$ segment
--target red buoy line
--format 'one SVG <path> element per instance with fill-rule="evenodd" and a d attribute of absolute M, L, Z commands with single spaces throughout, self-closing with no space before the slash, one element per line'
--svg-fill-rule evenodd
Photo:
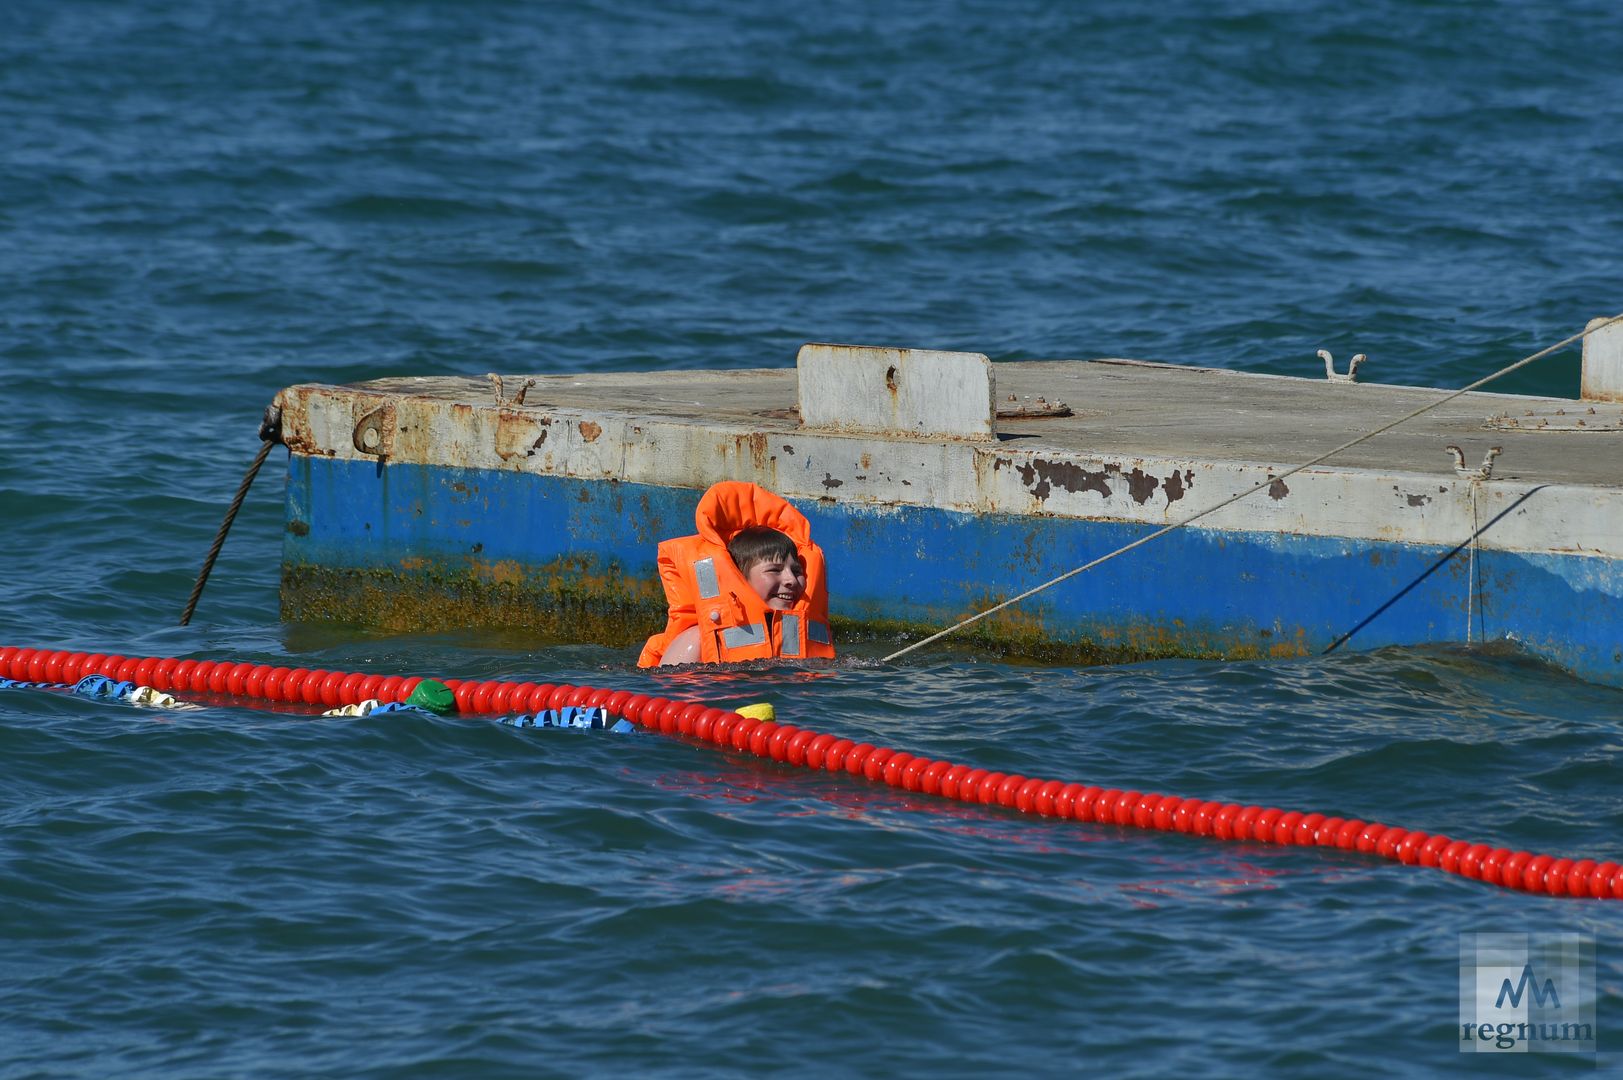
<path fill-rule="evenodd" d="M 1220 840 L 1354 850 L 1407 864 L 1433 868 L 1507 888 L 1558 896 L 1623 899 L 1623 867 L 1616 862 L 1552 857 L 1355 819 L 1041 779 L 954 764 L 687 701 L 567 684 L 446 679 L 462 714 L 498 714 L 578 706 L 599 707 L 648 729 L 803 768 L 856 775 L 909 792 L 1078 821 L 1186 833 Z M 374 699 L 386 704 L 405 700 L 423 679 L 244 663 L 185 660 L 7 647 L 0 649 L 0 677 L 31 682 L 68 683 L 96 674 L 172 693 L 204 693 L 334 708 Z"/>

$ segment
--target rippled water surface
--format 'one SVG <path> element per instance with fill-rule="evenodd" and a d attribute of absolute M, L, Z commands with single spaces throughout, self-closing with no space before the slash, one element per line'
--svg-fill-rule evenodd
<path fill-rule="evenodd" d="M 255 487 L 191 628 L 173 625 L 208 541 L 254 447 L 258 413 L 282 385 L 396 375 L 785 366 L 808 339 L 974 349 L 999 359 L 1118 356 L 1312 375 L 1315 349 L 1369 353 L 1372 380 L 1456 387 L 1621 309 L 1623 23 L 1609 4 L 937 3 L 210 3 L 17 0 L 0 10 L 0 371 L 0 525 L 9 594 L 0 616 L 3 643 L 607 686 L 735 704 L 768 699 L 794 723 L 993 769 L 1361 817 L 1518 848 L 1623 860 L 1618 760 L 1623 696 L 1498 648 L 1405 650 L 1244 664 L 1173 662 L 1085 670 L 1018 666 L 963 651 L 708 679 L 637 672 L 629 650 L 546 648 L 500 633 L 386 639 L 277 621 L 280 509 L 274 468 Z M 326 720 L 224 707 L 170 715 L 17 689 L 0 697 L 0 1077 L 540 1076 L 590 1073 L 1387 1075 L 1591 1069 L 1594 1059 L 1485 1061 L 1456 1052 L 1460 932 L 1583 931 L 1597 940 L 1601 1048 L 1623 1039 L 1623 918 L 1614 907 L 1516 894 L 1352 854 L 1228 844 L 966 808 L 643 734 L 543 732 L 412 716 Z M 1508 379 L 1510 391 L 1575 394 L 1575 349 Z"/>

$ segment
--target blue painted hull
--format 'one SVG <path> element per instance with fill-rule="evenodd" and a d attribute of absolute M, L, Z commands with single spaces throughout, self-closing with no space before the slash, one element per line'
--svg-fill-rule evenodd
<path fill-rule="evenodd" d="M 1615 625 L 1623 575 L 1612 560 L 1484 550 L 1475 554 L 1476 589 L 1471 589 L 1470 552 L 1461 548 L 1188 528 L 1172 533 L 987 620 L 981 636 L 1040 656 L 1046 647 L 1086 646 L 1104 656 L 1256 656 L 1313 654 L 1328 649 L 1512 639 L 1534 654 L 1596 681 L 1623 685 L 1623 652 Z M 653 555 L 659 538 L 691 532 L 698 490 L 539 476 L 514 472 L 352 461 L 294 454 L 289 462 L 283 608 L 290 618 L 311 617 L 312 606 L 300 581 L 360 573 L 385 591 L 495 581 L 546 604 L 548 574 L 564 567 L 574 599 L 589 604 L 595 597 L 648 620 L 628 637 L 658 629 L 659 598 Z M 801 505 L 830 561 L 832 613 L 842 623 L 879 632 L 940 627 L 1144 535 L 1149 527 L 1102 521 L 968 514 L 918 507 L 873 507 L 827 502 Z"/>

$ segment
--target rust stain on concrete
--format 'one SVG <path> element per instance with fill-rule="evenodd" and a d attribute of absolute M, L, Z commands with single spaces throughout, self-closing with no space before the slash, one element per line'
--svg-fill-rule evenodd
<path fill-rule="evenodd" d="M 1126 477 L 1130 496 L 1140 505 L 1146 503 L 1161 482 L 1155 477 L 1145 473 L 1141 468 L 1135 467 Z"/>
<path fill-rule="evenodd" d="M 585 558 L 569 558 L 527 568 L 510 561 L 402 559 L 397 568 L 353 569 L 284 566 L 282 577 L 283 616 L 300 621 L 337 620 L 397 631 L 451 628 L 502 628 L 508 632 L 524 630 L 526 646 L 533 644 L 536 631 L 544 641 L 597 643 L 633 647 L 663 623 L 666 603 L 656 575 L 629 579 L 618 565 Z"/>
<path fill-rule="evenodd" d="M 753 466 L 756 470 L 763 471 L 767 468 L 769 454 L 766 434 L 762 432 L 756 432 L 734 437 L 741 456 L 747 453 Z"/>
<path fill-rule="evenodd" d="M 513 560 L 473 560 L 470 566 L 470 571 L 475 578 L 497 585 L 510 585 L 522 583 L 526 577 L 523 564 Z"/>
<path fill-rule="evenodd" d="M 474 557 L 401 559 L 393 568 L 343 569 L 305 565 L 283 566 L 281 596 L 284 617 L 297 621 L 338 620 L 399 632 L 458 627 L 523 631 L 528 645 L 535 634 L 545 641 L 584 642 L 633 648 L 665 620 L 665 600 L 656 574 L 628 575 L 617 561 L 576 555 L 537 565 L 508 560 L 484 560 Z M 1175 656 L 1244 659 L 1304 655 L 1311 651 L 1303 628 L 1279 625 L 1204 631 L 1173 622 L 1138 620 L 1089 626 L 1076 636 L 1057 637 L 1040 610 L 1007 609 L 960 634 L 948 648 L 987 649 L 997 654 L 1060 663 L 1122 662 Z M 888 618 L 876 611 L 857 617 L 834 617 L 836 636 L 843 642 L 909 640 L 938 630 L 941 626 Z M 961 614 L 980 611 L 1007 597 L 999 591 L 976 589 Z M 1034 530 L 1015 562 L 1039 556 L 1041 538 Z"/>
<path fill-rule="evenodd" d="M 1023 482 L 1038 501 L 1045 501 L 1056 486 L 1072 494 L 1084 491 L 1094 491 L 1107 498 L 1113 493 L 1108 482 L 1110 472 L 1117 471 L 1113 465 L 1097 470 L 1090 470 L 1071 463 L 1046 461 L 1034 457 L 1030 462 L 1016 466 Z"/>

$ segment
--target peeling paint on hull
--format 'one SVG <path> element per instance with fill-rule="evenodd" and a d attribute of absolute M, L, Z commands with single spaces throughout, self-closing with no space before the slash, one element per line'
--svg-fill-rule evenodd
<path fill-rule="evenodd" d="M 967 639 L 1019 655 L 1076 661 L 1182 656 L 1240 658 L 1313 654 L 1338 645 L 1357 648 L 1464 641 L 1472 640 L 1514 639 L 1538 655 L 1594 680 L 1623 685 L 1623 655 L 1614 627 L 1623 578 L 1615 560 L 1483 549 L 1476 554 L 1478 584 L 1472 597 L 1466 551 L 1446 545 L 1189 527 L 1068 582 L 974 628 Z M 543 638 L 632 645 L 661 625 L 663 605 L 653 564 L 657 540 L 690 531 L 699 489 L 294 453 L 289 462 L 282 598 L 287 619 L 339 621 L 394 630 L 474 626 L 523 627 Z M 1145 534 L 1152 526 L 1133 522 L 966 512 L 928 507 L 810 500 L 801 504 L 830 560 L 833 615 L 841 637 L 901 641 L 941 627 Z"/>

